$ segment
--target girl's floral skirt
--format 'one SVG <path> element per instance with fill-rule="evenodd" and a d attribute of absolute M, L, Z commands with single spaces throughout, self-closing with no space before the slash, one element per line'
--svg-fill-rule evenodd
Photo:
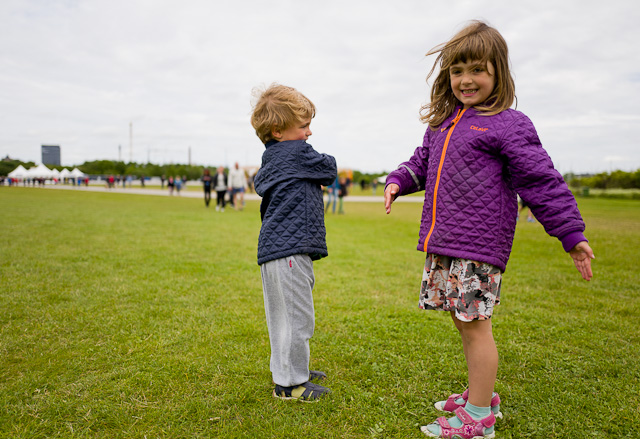
<path fill-rule="evenodd" d="M 427 254 L 423 275 L 419 303 L 420 308 L 425 309 L 448 311 L 455 311 L 456 318 L 464 322 L 489 319 L 493 313 L 494 306 L 500 303 L 501 271 L 493 265 L 476 261 L 433 254 Z"/>

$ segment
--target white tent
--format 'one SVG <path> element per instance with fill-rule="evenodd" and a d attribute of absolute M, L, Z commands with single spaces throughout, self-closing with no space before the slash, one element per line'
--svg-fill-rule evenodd
<path fill-rule="evenodd" d="M 33 178 L 50 178 L 54 177 L 52 171 L 43 164 L 40 164 L 39 166 L 33 167 L 28 170 L 28 177 Z"/>
<path fill-rule="evenodd" d="M 71 172 L 66 168 L 63 168 L 62 172 L 61 170 L 59 176 L 59 177 L 63 179 L 65 178 L 69 178 L 71 176 Z"/>
<path fill-rule="evenodd" d="M 8 177 L 13 178 L 19 178 L 21 179 L 26 177 L 28 172 L 22 165 L 19 165 L 19 166 L 8 174 Z"/>
<path fill-rule="evenodd" d="M 54 178 L 58 178 L 59 180 L 60 176 L 60 171 L 56 170 L 58 169 L 53 169 L 52 172 Z"/>
<path fill-rule="evenodd" d="M 75 178 L 87 176 L 85 174 L 76 167 L 71 171 L 70 176 Z"/>

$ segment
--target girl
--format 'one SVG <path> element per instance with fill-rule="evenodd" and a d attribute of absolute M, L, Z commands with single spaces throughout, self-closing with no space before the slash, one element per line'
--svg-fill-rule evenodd
<path fill-rule="evenodd" d="M 592 279 L 591 260 L 594 256 L 583 234 L 585 227 L 573 196 L 542 147 L 531 121 L 523 114 L 510 108 L 515 98 L 515 87 L 510 71 L 507 45 L 498 31 L 482 22 L 473 21 L 448 42 L 431 50 L 427 55 L 439 54 L 426 80 L 440 67 L 431 92 L 431 102 L 421 109 L 421 120 L 429 125 L 422 146 L 416 149 L 413 156 L 387 177 L 384 200 L 387 214 L 396 197 L 425 189 L 425 196 L 418 249 L 427 253 L 420 295 L 420 308 L 448 311 L 460 335 L 468 370 L 469 390 L 434 404 L 438 410 L 456 412 L 450 420 L 443 417 L 420 429 L 429 437 L 494 438 L 495 417 L 500 417 L 499 396 L 493 392 L 498 366 L 498 355 L 492 332 L 491 316 L 500 299 L 500 283 L 512 246 L 518 210 L 517 193 L 525 200 L 549 235 L 559 238 L 585 280 Z"/>

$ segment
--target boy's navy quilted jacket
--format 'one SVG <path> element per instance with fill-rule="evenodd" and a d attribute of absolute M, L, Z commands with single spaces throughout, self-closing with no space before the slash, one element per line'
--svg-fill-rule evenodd
<path fill-rule="evenodd" d="M 520 195 L 530 207 L 537 220 L 543 225 L 547 233 L 561 240 L 565 251 L 572 249 L 578 242 L 586 240 L 583 234 L 585 227 L 575 200 L 562 177 L 554 168 L 551 159 L 542 147 L 533 124 L 523 113 L 510 109 L 493 116 L 480 116 L 474 108 L 463 110 L 458 109 L 435 131 L 428 128 L 424 137 L 423 146 L 416 149 L 413 156 L 387 177 L 386 184 L 396 183 L 400 187 L 399 196 L 425 189 L 425 198 L 420 229 L 418 250 L 453 257 L 475 260 L 492 264 L 504 271 L 511 251 L 515 231 L 518 206 L 516 194 Z"/>
<path fill-rule="evenodd" d="M 268 142 L 262 158 L 262 165 L 255 177 L 255 190 L 262 198 L 261 208 L 262 224 L 259 237 L 258 250 L 258 264 L 297 254 L 308 254 L 314 260 L 328 256 L 324 218 L 323 195 L 321 185 L 329 185 L 337 178 L 337 170 L 335 158 L 329 155 L 319 153 L 303 140 L 278 142 Z"/>

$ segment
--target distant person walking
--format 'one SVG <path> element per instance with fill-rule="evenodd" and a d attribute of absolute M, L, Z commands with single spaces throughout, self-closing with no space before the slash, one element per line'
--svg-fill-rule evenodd
<path fill-rule="evenodd" d="M 204 199 L 206 207 L 208 208 L 210 203 L 211 197 L 211 193 L 213 182 L 213 178 L 210 174 L 210 170 L 207 168 L 203 170 L 203 175 L 201 179 L 203 185 L 204 195 Z"/>
<path fill-rule="evenodd" d="M 174 179 L 172 175 L 168 178 L 167 185 L 169 191 L 169 195 L 172 196 L 174 191 L 175 185 Z"/>
<path fill-rule="evenodd" d="M 524 199 L 520 198 L 519 202 L 520 206 L 518 213 L 517 219 L 519 220 L 521 213 L 525 210 L 527 210 L 527 222 L 535 222 L 535 220 L 532 212 L 529 206 Z"/>
<path fill-rule="evenodd" d="M 345 213 L 343 207 L 343 199 L 348 193 L 348 186 L 347 181 L 344 177 L 339 179 L 338 190 L 338 202 L 339 206 L 338 211 L 339 214 L 343 214 Z"/>
<path fill-rule="evenodd" d="M 228 186 L 228 179 L 227 175 L 224 171 L 224 167 L 218 167 L 216 176 L 214 178 L 214 188 L 216 192 L 216 210 L 219 211 L 224 212 L 226 203 L 225 199 Z"/>
<path fill-rule="evenodd" d="M 494 391 L 499 359 L 492 331 L 493 308 L 500 303 L 501 280 L 510 255 L 516 226 L 517 192 L 531 206 L 538 220 L 549 234 L 558 238 L 585 281 L 592 278 L 591 260 L 594 256 L 583 233 L 585 228 L 575 199 L 543 148 L 530 119 L 521 112 L 511 109 L 515 95 L 515 86 L 510 72 L 507 44 L 497 30 L 480 21 L 473 21 L 449 41 L 431 50 L 427 55 L 438 54 L 436 64 L 427 77 L 437 73 L 431 92 L 432 101 L 422 107 L 422 121 L 428 124 L 422 146 L 417 148 L 412 157 L 389 175 L 386 181 L 384 200 L 386 212 L 390 214 L 392 202 L 399 196 L 426 191 L 420 227 L 418 249 L 426 253 L 419 303 L 421 309 L 447 311 L 460 335 L 468 374 L 468 390 L 435 403 L 436 409 L 456 413 L 450 418 L 441 417 L 420 429 L 428 436 L 440 438 L 494 438 L 495 417 L 500 417 L 500 397 Z M 444 352 L 432 346 L 424 355 L 431 356 Z M 444 379 L 455 375 L 451 373 L 441 374 Z M 556 292 L 539 292 L 550 296 Z"/>
<path fill-rule="evenodd" d="M 338 201 L 339 189 L 339 181 L 337 177 L 327 188 L 327 201 L 325 209 L 325 212 L 328 212 L 331 205 L 333 205 L 332 209 L 332 213 L 335 214 L 337 201 Z"/>
<path fill-rule="evenodd" d="M 235 210 L 242 210 L 244 206 L 244 193 L 247 187 L 247 179 L 244 170 L 240 169 L 238 163 L 236 162 L 233 169 L 230 170 L 228 178 L 228 185 L 230 189 L 230 201 Z"/>
<path fill-rule="evenodd" d="M 182 188 L 182 184 L 183 184 L 182 180 L 180 176 L 177 176 L 174 180 L 175 189 L 178 196 L 180 196 Z"/>

